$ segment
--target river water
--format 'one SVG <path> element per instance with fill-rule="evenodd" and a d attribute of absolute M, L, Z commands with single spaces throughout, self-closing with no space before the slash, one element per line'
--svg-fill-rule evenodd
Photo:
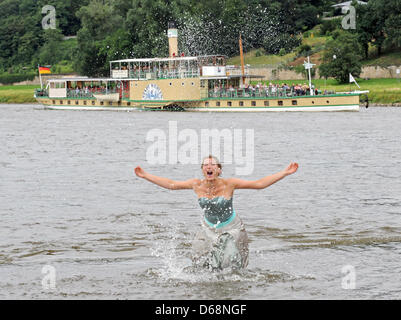
<path fill-rule="evenodd" d="M 401 109 L 391 107 L 362 109 L 353 113 L 268 113 L 248 114 L 142 112 L 46 111 L 35 105 L 0 105 L 0 299 L 380 299 L 401 299 L 401 281 Z M 194 269 L 191 264 L 191 242 L 200 225 L 202 214 L 192 190 L 168 191 L 135 177 L 133 170 L 137 164 L 154 174 L 181 180 L 201 176 L 199 163 L 182 164 L 169 159 L 163 164 L 154 163 L 148 154 L 152 144 L 147 138 L 155 129 L 171 138 L 171 128 L 182 134 L 189 131 L 201 137 L 202 129 L 218 129 L 230 133 L 243 132 L 243 141 L 233 141 L 245 147 L 252 146 L 254 154 L 246 159 L 253 164 L 253 171 L 239 178 L 254 179 L 277 172 L 293 161 L 299 162 L 299 171 L 265 190 L 237 190 L 234 197 L 235 210 L 244 222 L 250 239 L 250 262 L 246 270 L 214 272 Z M 223 166 L 223 177 L 235 176 L 238 165 L 234 154 L 232 164 L 227 158 Z M 167 139 L 167 153 L 174 155 L 174 143 Z M 253 132 L 252 140 L 244 139 L 247 128 Z"/>

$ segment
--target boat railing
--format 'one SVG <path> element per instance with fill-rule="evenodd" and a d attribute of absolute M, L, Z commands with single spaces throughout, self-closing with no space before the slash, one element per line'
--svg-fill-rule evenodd
<path fill-rule="evenodd" d="M 94 98 L 93 94 L 103 94 L 120 93 L 119 89 L 114 89 L 116 88 L 111 89 L 99 88 L 85 88 L 81 89 L 67 89 L 67 98 Z"/>
<path fill-rule="evenodd" d="M 188 70 L 166 70 L 144 71 L 132 71 L 132 69 L 129 73 L 129 77 L 133 79 L 144 80 L 150 80 L 169 79 L 192 78 L 199 77 L 199 70 L 197 69 L 190 69 Z"/>
<path fill-rule="evenodd" d="M 297 97 L 310 95 L 309 89 L 301 93 L 290 89 L 286 89 L 272 90 L 271 88 L 263 89 L 253 88 L 255 89 L 245 88 L 233 88 L 229 89 L 223 88 L 216 88 L 208 91 L 208 98 L 262 98 Z M 327 91 L 323 93 L 326 95 L 333 94 L 335 92 Z M 317 95 L 322 95 L 322 92 L 318 90 Z"/>

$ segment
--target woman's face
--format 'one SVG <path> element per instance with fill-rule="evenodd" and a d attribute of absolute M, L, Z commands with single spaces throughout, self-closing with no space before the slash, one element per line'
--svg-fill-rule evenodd
<path fill-rule="evenodd" d="M 204 176 L 206 180 L 213 180 L 217 178 L 221 173 L 221 169 L 220 169 L 216 160 L 212 158 L 208 158 L 204 160 L 202 167 L 202 171 Z"/>

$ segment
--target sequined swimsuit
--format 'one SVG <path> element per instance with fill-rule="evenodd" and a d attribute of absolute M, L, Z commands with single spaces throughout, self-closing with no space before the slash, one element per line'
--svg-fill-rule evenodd
<path fill-rule="evenodd" d="M 200 205 L 204 212 L 204 218 L 206 223 L 210 226 L 214 228 L 220 228 L 227 225 L 234 220 L 235 216 L 235 212 L 233 208 L 233 198 L 227 199 L 223 196 L 219 196 L 214 198 L 210 198 L 204 197 L 198 198 L 199 205 Z"/>

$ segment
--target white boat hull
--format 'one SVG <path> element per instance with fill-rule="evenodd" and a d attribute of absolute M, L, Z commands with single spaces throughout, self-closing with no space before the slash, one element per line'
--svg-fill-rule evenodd
<path fill-rule="evenodd" d="M 345 105 L 343 106 L 322 106 L 300 107 L 242 107 L 230 107 L 219 108 L 213 107 L 201 107 L 197 108 L 193 107 L 189 108 L 185 108 L 184 111 L 189 112 L 319 112 L 348 111 L 359 111 L 360 105 Z M 55 110 L 66 110 L 89 111 L 146 111 L 148 108 L 134 107 L 124 107 L 92 106 L 44 106 L 44 109 Z"/>
<path fill-rule="evenodd" d="M 91 106 L 86 106 L 88 107 L 82 106 L 53 106 L 49 105 L 51 106 L 44 106 L 44 109 L 51 110 L 58 110 L 87 111 L 135 111 L 142 110 L 141 108 L 133 107 L 111 107 Z"/>
<path fill-rule="evenodd" d="M 338 111 L 359 111 L 360 105 L 344 105 L 342 106 L 316 106 L 294 107 L 242 107 L 244 108 L 238 107 L 220 107 L 222 108 L 213 107 L 189 108 L 185 111 L 208 112 L 318 112 L 331 111 L 329 112 Z"/>

